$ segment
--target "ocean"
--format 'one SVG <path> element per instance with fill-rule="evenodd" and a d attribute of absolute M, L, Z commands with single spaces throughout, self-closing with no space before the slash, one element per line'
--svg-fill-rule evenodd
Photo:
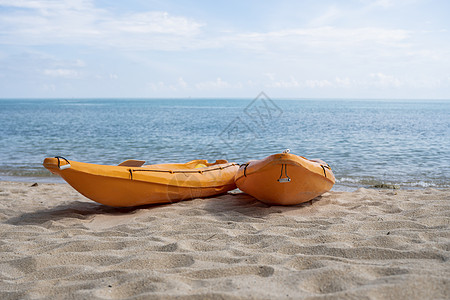
<path fill-rule="evenodd" d="M 442 188 L 450 187 L 450 101 L 424 100 L 360 100 L 356 99 L 298 100 L 271 99 L 262 93 L 255 99 L 34 99 L 0 99 L 0 180 L 39 182 L 63 182 L 60 178 L 53 175 L 41 165 L 45 157 L 63 156 L 70 160 L 94 163 L 115 165 L 127 159 L 143 159 L 149 164 L 172 162 L 185 162 L 195 159 L 225 159 L 239 163 L 262 158 L 289 148 L 292 153 L 309 158 L 320 158 L 331 166 L 337 180 L 333 190 L 347 190 L 384 184 L 396 185 L 405 189 L 429 187 Z"/>

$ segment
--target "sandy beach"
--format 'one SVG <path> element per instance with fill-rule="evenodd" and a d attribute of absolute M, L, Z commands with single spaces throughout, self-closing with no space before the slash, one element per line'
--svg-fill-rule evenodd
<path fill-rule="evenodd" d="M 354 192 L 330 192 L 308 203 L 290 207 L 268 206 L 247 195 L 235 192 L 208 199 L 199 199 L 166 205 L 119 209 L 103 206 L 85 198 L 66 184 L 39 184 L 12 182 L 0 182 L 0 299 L 70 298 L 75 299 L 153 299 L 161 298 L 246 299 L 448 299 L 450 292 L 450 190 L 425 189 L 417 190 L 393 190 L 359 189 Z"/>

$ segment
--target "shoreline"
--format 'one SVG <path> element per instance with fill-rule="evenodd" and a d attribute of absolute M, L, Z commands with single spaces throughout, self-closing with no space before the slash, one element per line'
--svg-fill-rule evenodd
<path fill-rule="evenodd" d="M 136 297 L 136 299 L 154 298 L 239 299 L 333 299 L 356 298 L 403 299 L 443 299 L 450 294 L 449 248 L 450 214 L 450 189 L 391 190 L 359 189 L 353 192 L 329 192 L 309 202 L 293 206 L 268 206 L 243 193 L 230 193 L 210 198 L 189 200 L 171 204 L 153 205 L 131 208 L 113 208 L 98 204 L 82 196 L 67 184 L 40 184 L 33 186 L 29 183 L 0 181 L 0 246 L 2 258 L 0 265 L 0 295 L 1 299 L 66 297 L 99 299 Z"/>
<path fill-rule="evenodd" d="M 406 185 L 399 183 L 381 182 L 375 181 L 373 185 L 365 184 L 356 184 L 342 183 L 336 182 L 330 192 L 354 192 L 361 188 L 367 189 L 384 190 L 420 190 L 429 188 L 441 190 L 450 189 L 450 186 L 434 186 L 430 185 L 418 186 L 412 186 Z M 5 176 L 0 175 L 0 182 L 14 182 L 27 183 L 34 184 L 32 183 L 47 184 L 68 184 L 59 176 L 40 177 L 18 176 Z"/>

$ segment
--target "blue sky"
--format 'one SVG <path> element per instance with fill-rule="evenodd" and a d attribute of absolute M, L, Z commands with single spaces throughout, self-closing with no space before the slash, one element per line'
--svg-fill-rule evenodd
<path fill-rule="evenodd" d="M 264 90 L 271 98 L 390 98 L 450 99 L 450 1 L 417 0 L 289 1 L 173 1 L 129 0 L 125 1 L 63 0 L 0 0 L 0 98 L 36 97 L 41 98 L 128 97 L 150 98 L 161 97 L 240 97 L 251 98 Z"/>

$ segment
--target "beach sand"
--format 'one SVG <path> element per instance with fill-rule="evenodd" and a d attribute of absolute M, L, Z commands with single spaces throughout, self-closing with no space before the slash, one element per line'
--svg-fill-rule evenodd
<path fill-rule="evenodd" d="M 268 206 L 245 194 L 237 193 L 165 205 L 118 209 L 100 205 L 85 198 L 66 184 L 42 184 L 32 187 L 32 183 L 0 182 L 0 299 L 70 298 L 75 299 L 128 299 L 187 298 L 222 299 L 271 299 L 450 299 L 450 190 L 423 189 L 419 190 L 388 190 L 360 189 L 354 192 L 330 192 L 308 203 L 290 207 Z"/>

